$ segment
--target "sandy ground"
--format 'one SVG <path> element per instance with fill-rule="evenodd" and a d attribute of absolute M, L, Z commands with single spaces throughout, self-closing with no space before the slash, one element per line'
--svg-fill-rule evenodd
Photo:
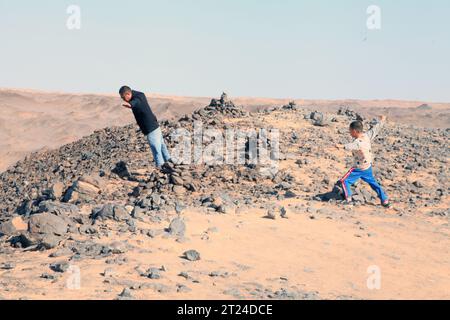
<path fill-rule="evenodd" d="M 336 212 L 332 218 L 316 215 L 314 220 L 308 215 L 292 213 L 288 219 L 269 220 L 264 218 L 264 212 L 254 207 L 232 216 L 207 215 L 193 211 L 185 213 L 188 229 L 188 240 L 184 243 L 178 243 L 173 239 L 141 237 L 124 237 L 134 248 L 120 256 L 129 259 L 123 266 L 105 264 L 105 260 L 85 260 L 73 263 L 80 271 L 81 288 L 77 289 L 68 288 L 72 275 L 68 272 L 53 281 L 39 278 L 41 274 L 51 272 L 48 267 L 49 263 L 63 261 L 64 257 L 48 258 L 49 253 L 19 253 L 21 262 L 14 270 L 0 272 L 0 281 L 8 283 L 1 295 L 9 299 L 115 299 L 124 287 L 143 284 L 163 284 L 169 288 L 168 292 L 161 293 L 152 288 L 132 291 L 135 298 L 142 299 L 234 299 L 230 292 L 238 291 L 242 299 L 252 299 L 251 291 L 268 288 L 275 291 L 284 288 L 318 293 L 320 299 L 450 299 L 449 228 L 441 219 L 417 217 L 399 217 L 371 208 L 356 212 Z M 136 269 L 139 265 L 143 268 L 164 266 L 167 270 L 159 281 L 140 277 Z M 371 289 L 366 285 L 369 277 L 368 269 L 373 266 L 378 267 L 381 273 L 381 289 Z M 201 261 L 189 262 L 180 257 L 183 252 L 193 248 L 201 252 Z M 175 290 L 177 284 L 182 284 L 193 290 L 185 293 Z M 226 277 L 210 277 L 211 272 L 228 272 Z M 103 277 L 103 271 L 112 267 L 114 274 L 110 277 Z M 183 271 L 193 277 L 190 281 L 178 275 Z M 5 261 L 0 255 L 0 263 Z"/>
<path fill-rule="evenodd" d="M 138 299 L 249 299 L 261 297 L 265 292 L 274 292 L 284 289 L 290 292 L 305 293 L 320 299 L 450 299 L 450 237 L 448 217 L 430 217 L 425 213 L 436 208 L 422 208 L 418 213 L 399 215 L 397 210 L 385 210 L 375 205 L 346 209 L 333 205 L 297 199 L 276 202 L 288 208 L 288 219 L 278 218 L 274 220 L 265 218 L 266 210 L 256 206 L 245 207 L 228 215 L 208 214 L 200 208 L 188 208 L 182 213 L 187 225 L 186 239 L 180 242 L 175 239 L 161 235 L 154 238 L 117 232 L 118 225 L 111 225 L 112 235 L 95 240 L 108 244 L 119 240 L 128 242 L 130 248 L 126 252 L 112 257 L 71 261 L 74 272 L 55 274 L 48 266 L 55 262 L 68 262 L 68 256 L 50 257 L 56 250 L 41 252 L 24 252 L 12 249 L 10 254 L 0 255 L 0 265 L 14 263 L 13 269 L 0 269 L 0 298 L 13 299 L 114 299 L 126 288 L 132 288 L 131 294 Z M 111 96 L 59 95 L 52 100 L 48 94 L 24 92 L 19 93 L 0 91 L 1 122 L 2 147 L 0 157 L 4 169 L 16 158 L 31 150 L 30 141 L 44 140 L 53 148 L 88 133 L 98 127 L 125 124 L 133 120 L 130 114 L 117 107 L 118 100 Z M 181 114 L 206 103 L 209 99 L 177 98 L 173 99 L 154 96 L 152 101 L 165 100 L 166 116 L 173 116 L 170 110 L 179 103 L 190 106 L 176 110 Z M 307 186 L 311 181 L 311 174 L 295 165 L 295 159 L 288 158 L 280 163 L 280 168 L 290 170 L 301 186 Z M 331 182 L 339 178 L 346 170 L 344 164 L 328 159 L 318 159 L 311 164 L 332 173 Z M 289 130 L 300 130 L 299 122 L 261 115 L 260 123 Z M 161 266 L 166 270 L 160 279 L 153 280 L 139 275 L 138 271 Z M 373 268 L 380 271 L 380 289 L 370 289 L 368 285 Z M 191 249 L 201 252 L 201 261 L 192 262 L 182 259 L 182 253 Z M 158 225 L 145 220 L 139 223 L 142 229 L 163 229 L 168 227 L 169 219 Z M 240 102 L 252 108 L 276 101 L 256 99 L 252 103 L 242 97 Z M 409 112 L 419 104 L 406 101 L 401 108 Z M 434 106 L 439 114 L 448 112 L 448 105 L 441 104 Z M 420 172 L 424 179 L 433 183 L 432 172 Z M 448 208 L 450 200 L 447 196 L 440 209 Z M 52 274 L 56 279 L 43 279 L 41 274 Z M 80 287 L 73 286 L 73 279 L 80 279 Z M 72 119 L 67 118 L 67 103 L 70 107 Z M 344 157 L 344 152 L 333 150 L 334 155 Z M 322 108 L 331 108 L 330 102 L 323 102 Z M 374 108 L 379 102 L 365 102 Z M 422 111 L 410 117 L 418 119 Z M 34 108 L 26 107 L 30 100 Z M 401 177 L 401 179 L 414 179 L 418 177 Z M 91 209 L 86 207 L 85 214 L 89 214 Z M 396 182 L 386 181 L 387 186 Z M 188 278 L 179 275 L 184 272 Z"/>

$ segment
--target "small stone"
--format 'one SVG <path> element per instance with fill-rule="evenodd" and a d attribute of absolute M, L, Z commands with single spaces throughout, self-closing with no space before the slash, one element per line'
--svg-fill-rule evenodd
<path fill-rule="evenodd" d="M 147 235 L 152 238 L 155 238 L 163 233 L 163 231 L 162 230 L 158 230 L 152 229 L 147 231 Z"/>
<path fill-rule="evenodd" d="M 172 236 L 179 236 L 181 237 L 185 235 L 186 227 L 186 225 L 183 219 L 179 217 L 177 217 L 171 221 L 168 231 Z"/>
<path fill-rule="evenodd" d="M 128 211 L 125 207 L 121 206 L 114 206 L 114 210 L 113 208 L 114 214 L 114 220 L 119 221 L 124 221 L 129 219 L 130 217 L 130 215 Z"/>
<path fill-rule="evenodd" d="M 62 238 L 57 236 L 53 234 L 45 234 L 40 240 L 40 241 L 39 245 L 40 249 L 44 249 L 47 250 L 55 248 L 59 245 L 62 239 Z"/>
<path fill-rule="evenodd" d="M 184 258 L 190 261 L 197 261 L 201 259 L 200 257 L 200 253 L 198 251 L 194 250 L 191 250 L 184 252 Z"/>
<path fill-rule="evenodd" d="M 185 206 L 180 203 L 176 203 L 175 208 L 175 210 L 177 214 L 181 214 L 185 208 Z"/>
<path fill-rule="evenodd" d="M 191 291 L 193 290 L 188 287 L 182 284 L 177 284 L 177 292 L 180 293 L 186 293 Z"/>
<path fill-rule="evenodd" d="M 423 183 L 419 181 L 415 181 L 414 183 L 413 181 L 413 185 L 418 188 L 422 188 L 424 187 Z"/>
<path fill-rule="evenodd" d="M 267 214 L 265 218 L 269 219 L 276 220 L 276 213 L 272 210 L 268 210 Z"/>
<path fill-rule="evenodd" d="M 124 288 L 122 292 L 119 294 L 119 298 L 124 298 L 129 299 L 133 298 L 131 291 L 129 288 Z"/>
<path fill-rule="evenodd" d="M 51 199 L 54 200 L 58 200 L 62 197 L 64 190 L 65 187 L 63 183 L 59 182 L 57 183 L 55 183 L 48 191 L 48 193 Z"/>
<path fill-rule="evenodd" d="M 281 207 L 280 212 L 280 216 L 285 219 L 288 219 L 287 210 L 285 207 Z"/>
<path fill-rule="evenodd" d="M 113 242 L 112 244 L 108 246 L 109 251 L 114 254 L 122 254 L 127 252 L 128 251 L 128 247 L 126 243 L 117 241 L 118 242 Z"/>
<path fill-rule="evenodd" d="M 0 264 L 0 269 L 5 270 L 11 270 L 15 268 L 17 266 L 13 263 L 11 262 L 8 262 Z"/>
<path fill-rule="evenodd" d="M 70 267 L 69 263 L 65 262 L 59 262 L 61 263 L 56 263 L 50 264 L 50 269 L 55 272 L 62 273 L 66 272 L 69 268 Z"/>
<path fill-rule="evenodd" d="M 154 280 L 162 278 L 161 277 L 161 270 L 157 268 L 149 268 L 151 269 L 147 270 L 147 277 Z"/>
<path fill-rule="evenodd" d="M 49 257 L 53 258 L 58 257 L 67 256 L 73 254 L 72 250 L 71 250 L 67 248 L 62 248 L 50 254 Z"/>
<path fill-rule="evenodd" d="M 132 211 L 133 213 L 134 207 L 132 206 L 129 205 L 125 206 L 125 208 L 129 215 L 130 214 L 131 216 Z"/>
<path fill-rule="evenodd" d="M 286 199 L 295 198 L 297 197 L 297 194 L 289 190 L 285 192 L 284 196 Z"/>
<path fill-rule="evenodd" d="M 142 208 L 138 206 L 135 206 L 133 211 L 132 213 L 132 217 L 135 219 L 141 219 L 145 217 L 145 209 Z"/>
<path fill-rule="evenodd" d="M 171 183 L 178 186 L 182 186 L 184 183 L 183 179 L 180 177 L 172 175 L 171 178 Z"/>
<path fill-rule="evenodd" d="M 107 278 L 114 277 L 112 276 L 116 275 L 116 273 L 114 269 L 112 268 L 106 268 L 102 274 L 102 275 Z"/>
<path fill-rule="evenodd" d="M 96 221 L 97 219 L 104 220 L 113 219 L 114 217 L 114 206 L 111 204 L 107 204 L 102 207 L 102 208 L 93 210 L 93 217 Z"/>
<path fill-rule="evenodd" d="M 28 227 L 27 223 L 24 222 L 21 217 L 16 217 L 11 220 L 11 223 L 15 230 L 20 231 L 26 231 Z"/>
<path fill-rule="evenodd" d="M 18 233 L 21 231 L 25 231 L 28 229 L 28 225 L 23 221 L 21 217 L 16 217 L 8 221 L 4 222 L 0 224 L 0 236 L 2 235 L 6 235 L 10 236 Z"/>
<path fill-rule="evenodd" d="M 178 195 L 184 195 L 186 193 L 186 189 L 182 186 L 175 185 L 173 188 L 173 192 Z"/>
<path fill-rule="evenodd" d="M 62 218 L 50 213 L 43 213 L 41 214 L 34 215 L 30 218 L 29 225 L 29 232 L 36 234 L 49 234 L 56 235 L 60 236 L 65 235 L 68 229 L 68 225 L 66 221 Z"/>

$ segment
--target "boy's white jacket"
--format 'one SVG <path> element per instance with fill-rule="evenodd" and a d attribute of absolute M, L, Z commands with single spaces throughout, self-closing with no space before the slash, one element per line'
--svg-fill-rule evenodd
<path fill-rule="evenodd" d="M 373 160 L 372 150 L 371 143 L 380 132 L 384 125 L 384 121 L 378 121 L 372 128 L 372 129 L 365 133 L 360 137 L 356 139 L 351 143 L 344 146 L 345 150 L 349 150 L 353 152 L 354 162 L 353 167 L 357 169 L 366 170 L 372 166 Z"/>

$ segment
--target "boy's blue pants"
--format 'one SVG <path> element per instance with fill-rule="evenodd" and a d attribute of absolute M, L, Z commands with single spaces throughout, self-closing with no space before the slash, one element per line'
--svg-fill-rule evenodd
<path fill-rule="evenodd" d="M 372 189 L 376 192 L 382 203 L 386 202 L 388 199 L 387 195 L 384 192 L 382 188 L 374 178 L 373 173 L 372 167 L 368 168 L 370 169 L 364 170 L 353 168 L 340 180 L 344 189 L 345 197 L 348 201 L 351 198 L 352 194 L 351 186 L 353 185 L 361 179 L 370 185 Z"/>

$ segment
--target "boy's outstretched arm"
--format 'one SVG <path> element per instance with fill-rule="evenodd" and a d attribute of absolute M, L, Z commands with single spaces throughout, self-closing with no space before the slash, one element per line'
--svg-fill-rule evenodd
<path fill-rule="evenodd" d="M 369 137 L 371 141 L 374 140 L 379 133 L 383 127 L 386 121 L 387 117 L 383 115 L 379 117 L 379 122 L 370 130 L 366 133 L 368 137 Z"/>
<path fill-rule="evenodd" d="M 336 149 L 340 150 L 342 149 L 351 151 L 358 150 L 360 149 L 360 145 L 358 141 L 356 141 L 356 140 L 352 142 L 347 144 L 343 145 L 336 144 L 335 147 Z"/>
<path fill-rule="evenodd" d="M 344 144 L 344 149 L 347 150 L 351 151 L 358 150 L 360 149 L 360 145 L 358 141 L 354 141 L 354 142 L 349 143 L 345 145 Z"/>

